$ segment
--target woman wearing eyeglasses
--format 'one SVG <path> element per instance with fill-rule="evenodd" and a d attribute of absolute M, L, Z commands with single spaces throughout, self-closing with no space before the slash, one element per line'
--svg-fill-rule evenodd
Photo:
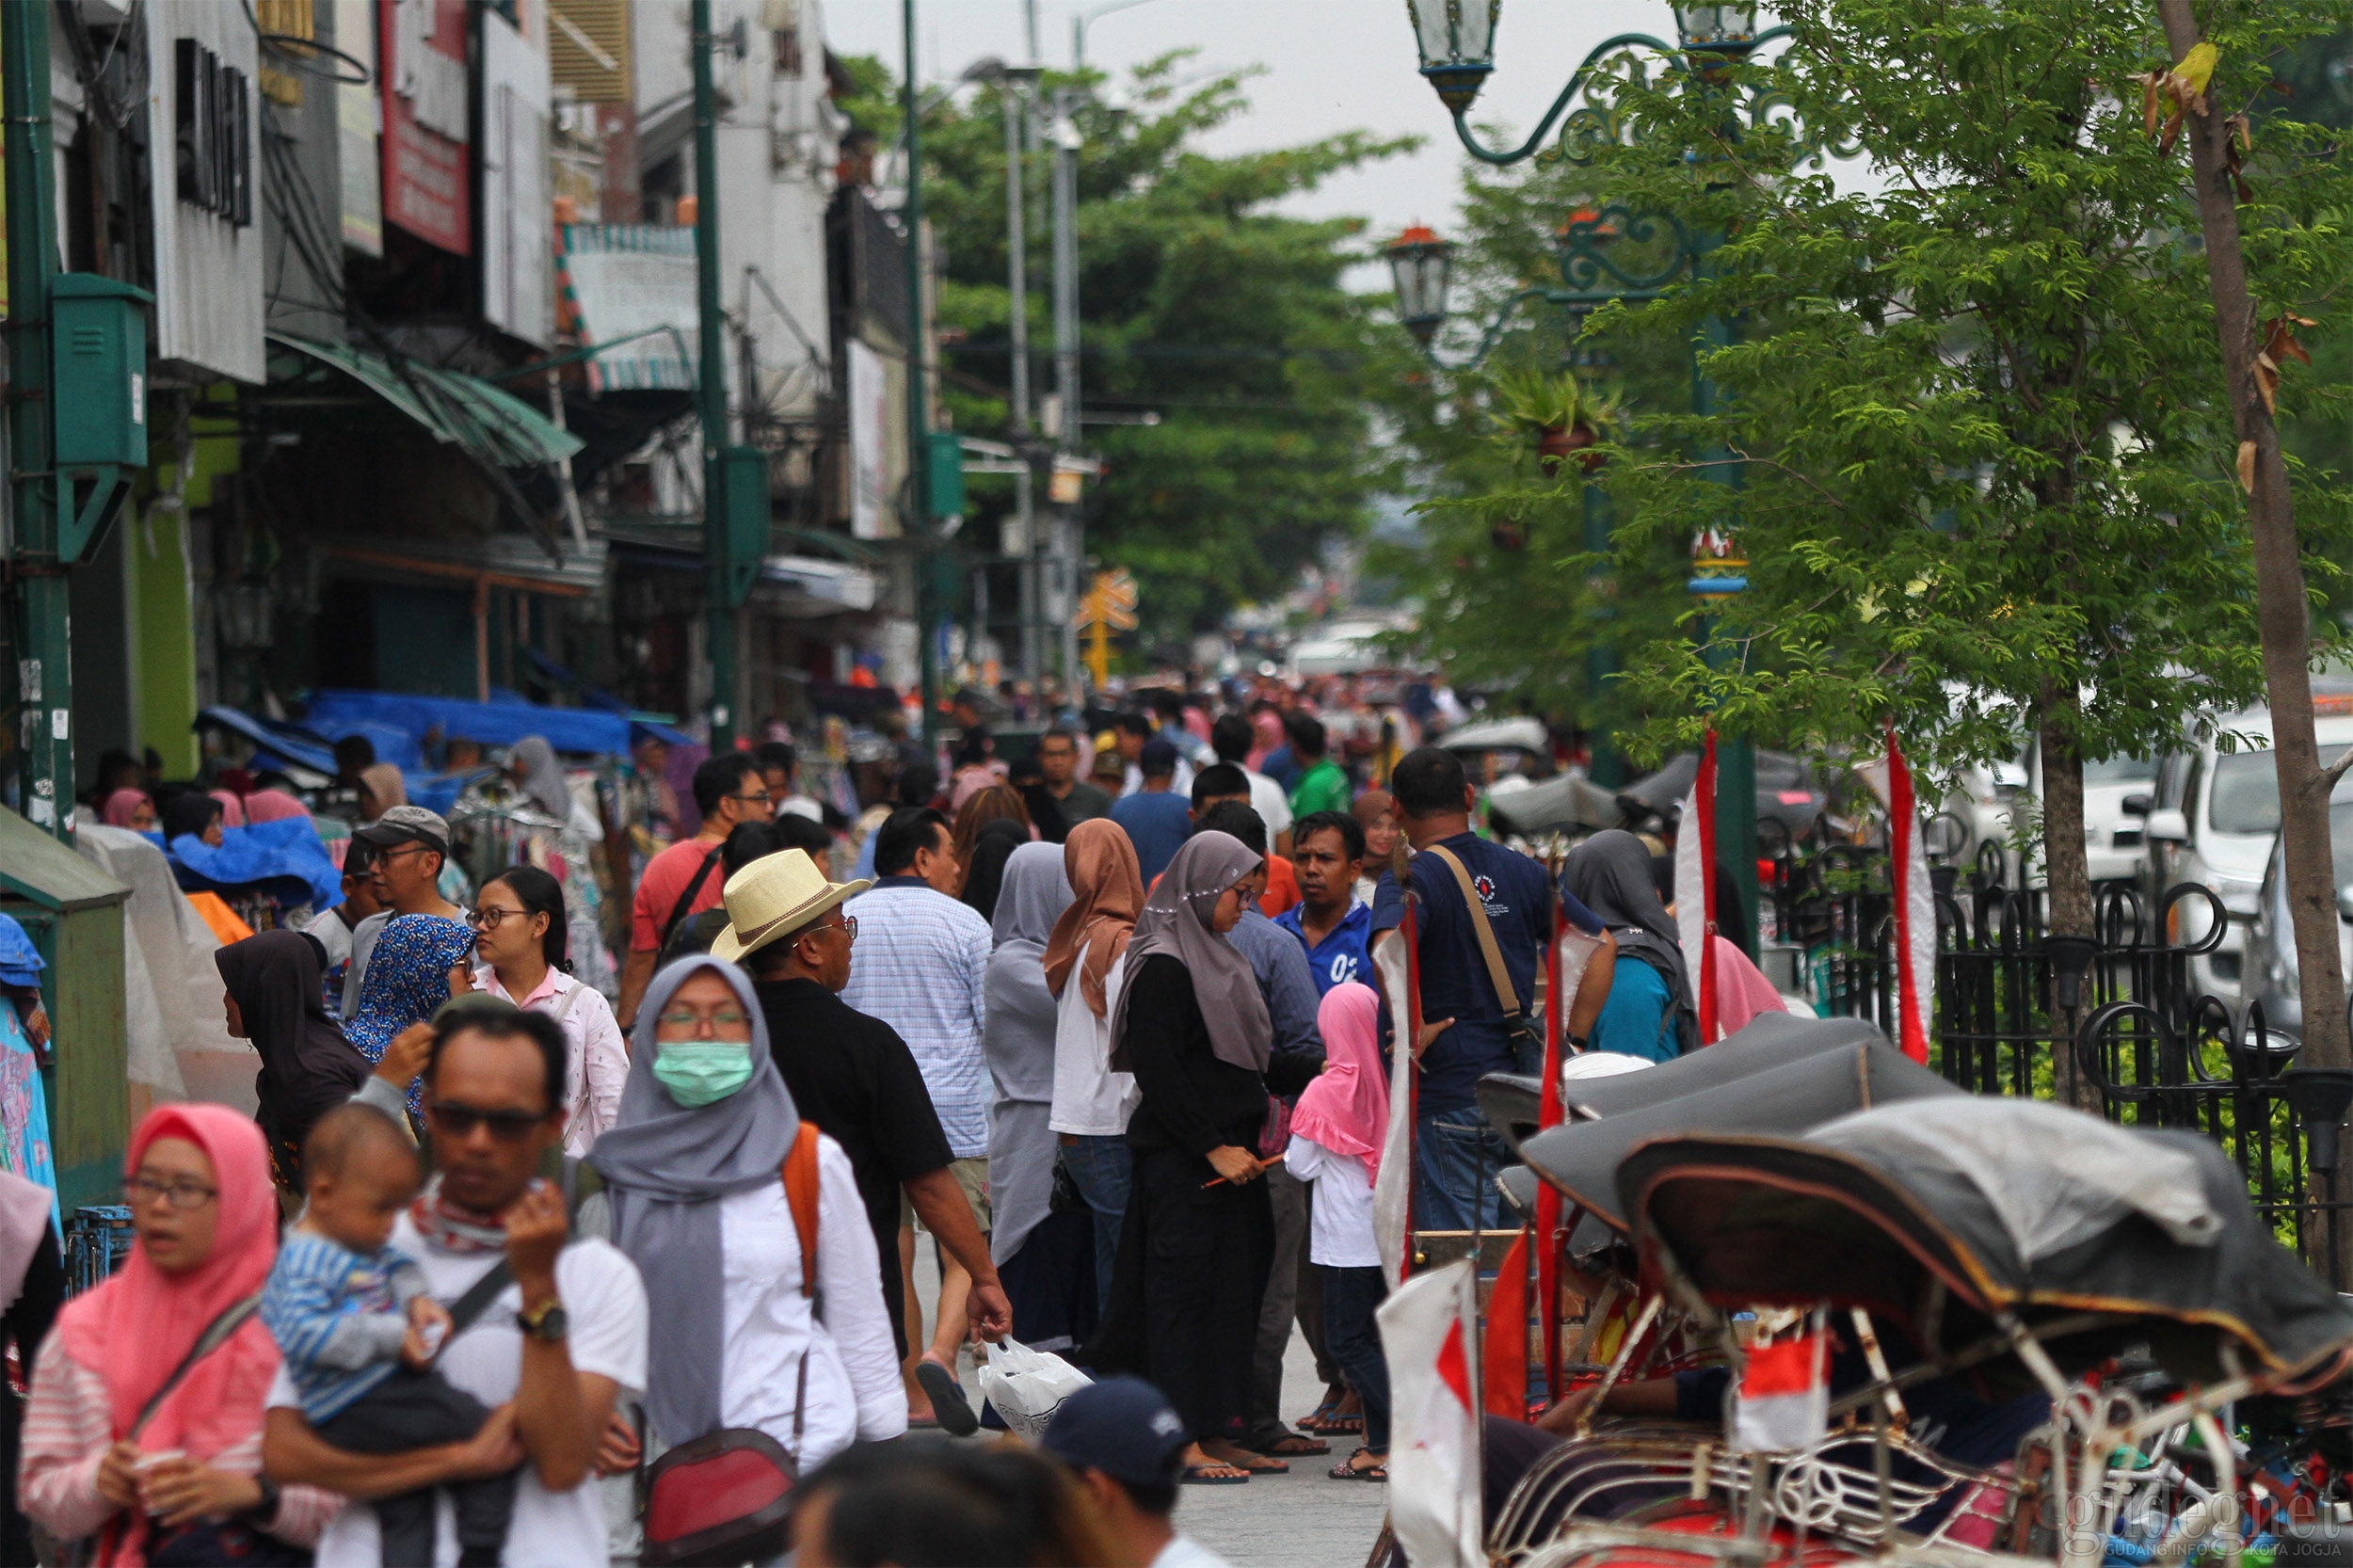
<path fill-rule="evenodd" d="M 563 887 L 552 875 L 533 866 L 518 865 L 485 885 L 467 921 L 474 932 L 474 989 L 552 1017 L 564 1031 L 568 1047 L 564 1139 L 567 1154 L 584 1157 L 600 1134 L 616 1123 L 629 1064 L 626 1045 L 604 996 L 574 978 L 568 955 L 568 928 Z"/>
<path fill-rule="evenodd" d="M 879 1277 L 880 1257 L 846 1153 L 801 1115 L 776 1065 L 753 985 L 737 966 L 703 954 L 677 960 L 654 976 L 641 1010 L 617 1122 L 589 1156 L 607 1184 L 614 1242 L 638 1266 L 657 1332 L 650 1336 L 645 1405 L 657 1447 L 675 1447 L 723 1428 L 757 1428 L 783 1446 L 803 1472 L 856 1441 L 895 1438 L 906 1430 L 907 1408 Z M 818 1139 L 814 1279 L 805 1277 L 803 1239 L 788 1201 L 784 1166 L 799 1138 Z"/>
<path fill-rule="evenodd" d="M 265 1398 L 281 1358 L 259 1315 L 233 1316 L 256 1301 L 276 1255 L 277 1207 L 263 1136 L 256 1125 L 225 1107 L 192 1104 L 159 1107 L 143 1121 L 131 1143 L 124 1187 L 136 1241 L 118 1274 L 67 1304 L 34 1364 L 23 1433 L 19 1503 L 29 1517 L 65 1543 L 95 1537 L 90 1561 L 133 1566 L 152 1560 L 286 1564 L 310 1561 L 308 1550 L 343 1499 L 310 1486 L 275 1487 L 260 1476 Z M 195 1354 L 212 1328 L 217 1342 Z"/>

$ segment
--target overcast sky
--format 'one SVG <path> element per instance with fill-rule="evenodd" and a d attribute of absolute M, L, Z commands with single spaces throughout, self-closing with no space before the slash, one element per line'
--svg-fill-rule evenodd
<path fill-rule="evenodd" d="M 1175 48 L 1197 47 L 1200 72 L 1256 64 L 1267 72 L 1247 86 L 1253 109 L 1209 139 L 1212 152 L 1243 152 L 1292 145 L 1351 129 L 1425 136 L 1420 152 L 1340 177 L 1289 207 L 1307 216 L 1352 214 L 1368 218 L 1373 238 L 1386 237 L 1417 220 L 1448 232 L 1453 226 L 1462 154 L 1443 106 L 1420 77 L 1404 0 L 1146 0 L 1092 23 L 1086 46 L 1090 63 L 1114 72 Z M 1508 123 L 1525 136 L 1590 48 L 1615 33 L 1636 30 L 1673 40 L 1674 20 L 1667 0 L 1518 0 L 1502 8 L 1495 71 L 1478 103 L 1475 117 Z M 1025 54 L 1025 0 L 919 0 L 919 58 L 926 83 L 952 78 L 975 58 L 992 54 L 1018 62 Z M 896 70 L 904 55 L 900 0 L 822 0 L 828 43 L 837 53 L 879 55 Z M 1100 8 L 1101 0 L 1035 0 L 1042 55 L 1050 66 L 1070 64 L 1073 15 Z M 1377 274 L 1356 280 L 1358 287 L 1386 287 Z"/>

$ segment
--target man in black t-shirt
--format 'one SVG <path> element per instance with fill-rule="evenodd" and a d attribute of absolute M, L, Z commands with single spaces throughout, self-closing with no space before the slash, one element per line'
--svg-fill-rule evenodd
<path fill-rule="evenodd" d="M 840 909 L 840 900 L 865 886 L 829 884 L 803 850 L 768 856 L 728 883 L 730 926 L 712 946 L 713 954 L 740 961 L 751 975 L 769 1030 L 772 1052 L 802 1115 L 840 1143 L 848 1156 L 878 1248 L 883 1294 L 903 1360 L 906 1352 L 898 1241 L 901 1191 L 948 1253 L 973 1276 L 968 1314 L 984 1339 L 995 1340 L 1010 1331 L 1012 1313 L 968 1202 L 951 1171 L 949 1145 L 910 1048 L 888 1024 L 850 1008 L 836 995 L 848 981 L 856 926 Z"/>

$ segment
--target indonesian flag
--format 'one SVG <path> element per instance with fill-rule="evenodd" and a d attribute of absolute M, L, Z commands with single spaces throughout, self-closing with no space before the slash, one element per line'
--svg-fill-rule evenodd
<path fill-rule="evenodd" d="M 1697 776 L 1684 805 L 1675 850 L 1674 883 L 1678 934 L 1688 974 L 1694 988 L 1701 1045 L 1711 1045 L 1719 1038 L 1715 958 L 1708 937 L 1717 928 L 1715 861 L 1716 737 L 1712 728 L 1706 734 Z"/>
<path fill-rule="evenodd" d="M 1387 1471 L 1390 1523 L 1411 1568 L 1485 1568 L 1480 1416 L 1471 1369 L 1476 1320 L 1476 1279 L 1471 1260 L 1465 1258 L 1415 1277 L 1394 1290 L 1375 1312 L 1388 1370 L 1393 1416 Z"/>
<path fill-rule="evenodd" d="M 1770 1345 L 1751 1348 L 1736 1392 L 1733 1441 L 1736 1452 L 1788 1452 L 1808 1448 L 1827 1432 L 1828 1389 L 1825 1365 L 1828 1335 L 1818 1329 L 1814 1333 Z"/>
<path fill-rule="evenodd" d="M 1419 1012 L 1413 994 L 1415 977 L 1409 951 L 1413 901 L 1407 898 L 1407 925 L 1374 945 L 1373 961 L 1377 985 L 1387 1002 L 1393 1028 L 1389 1115 L 1374 1188 L 1372 1212 L 1376 1244 L 1388 1286 L 1395 1291 L 1405 1271 L 1414 1160 L 1412 1144 L 1415 1069 L 1410 1049 Z"/>
<path fill-rule="evenodd" d="M 1937 948 L 1937 919 L 1922 825 L 1909 769 L 1891 723 L 1887 732 L 1887 805 L 1889 809 L 1897 976 L 1896 996 L 1900 1048 L 1915 1062 L 1926 1064 Z"/>

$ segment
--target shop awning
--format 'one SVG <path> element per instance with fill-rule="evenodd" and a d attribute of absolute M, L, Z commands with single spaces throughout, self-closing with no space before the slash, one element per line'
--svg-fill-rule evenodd
<path fill-rule="evenodd" d="M 352 377 L 442 442 L 454 444 L 500 468 L 520 469 L 565 461 L 583 449 L 584 443 L 511 394 L 479 378 L 408 360 L 396 365 L 382 357 L 352 347 L 274 331 L 267 335 L 272 344 Z"/>

